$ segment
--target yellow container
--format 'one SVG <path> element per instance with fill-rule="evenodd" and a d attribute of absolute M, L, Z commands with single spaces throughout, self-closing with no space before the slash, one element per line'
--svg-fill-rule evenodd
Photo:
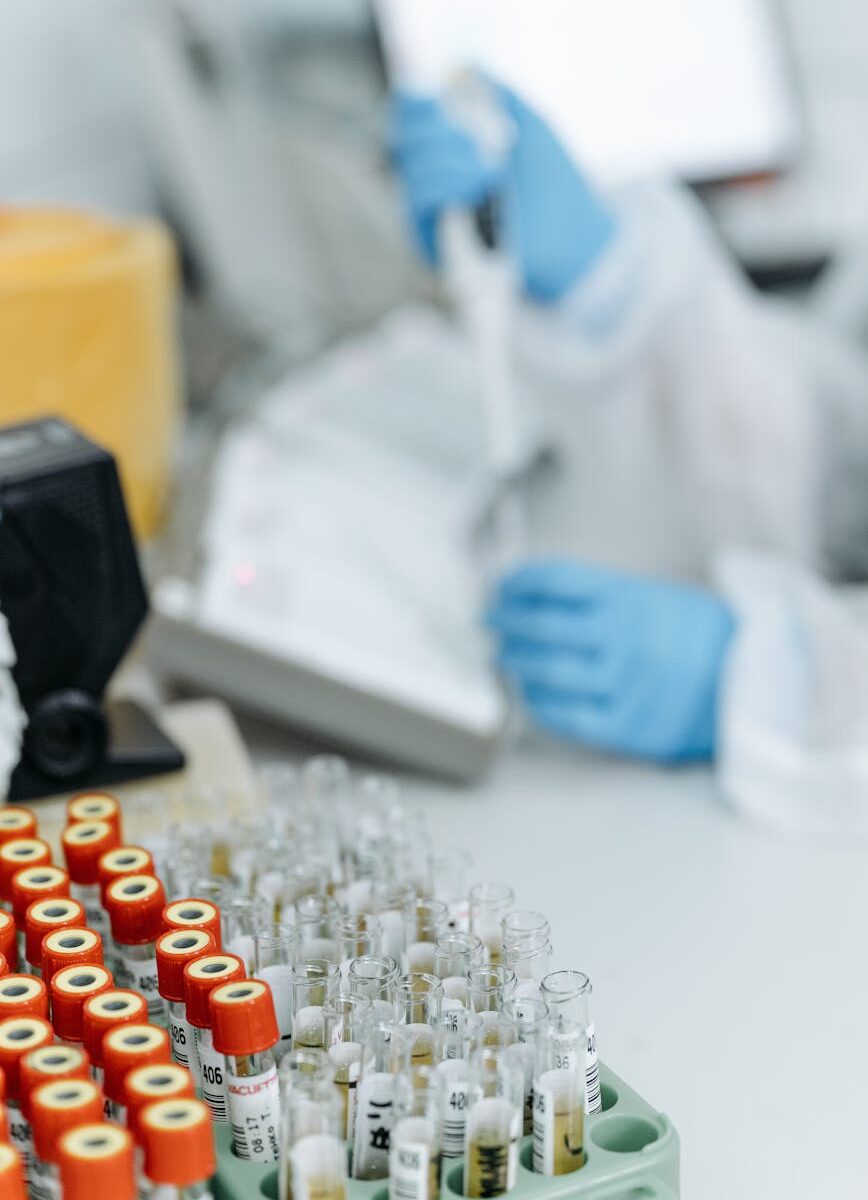
<path fill-rule="evenodd" d="M 180 420 L 179 373 L 174 323 L 177 276 L 174 246 L 166 229 L 151 220 L 115 221 L 73 210 L 0 208 L 0 421 L 4 424 L 46 415 L 61 415 L 116 455 L 134 529 L 141 538 L 156 532 L 165 511 Z"/>

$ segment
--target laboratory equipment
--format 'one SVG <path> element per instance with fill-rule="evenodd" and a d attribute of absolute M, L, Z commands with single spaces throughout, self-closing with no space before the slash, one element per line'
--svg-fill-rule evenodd
<path fill-rule="evenodd" d="M 52 1024 L 58 1040 L 68 1044 L 81 1045 L 83 1041 L 83 1011 L 85 1002 L 90 998 L 113 988 L 113 978 L 106 968 L 97 964 L 77 964 L 63 967 L 52 974 L 49 988 Z"/>
<path fill-rule="evenodd" d="M 27 1200 L 24 1171 L 22 1161 L 17 1151 L 10 1145 L 0 1142 L 0 1187 L 2 1194 L 10 1200 Z"/>
<path fill-rule="evenodd" d="M 120 802 L 113 796 L 105 792 L 89 791 L 78 793 L 70 798 L 67 804 L 67 825 L 96 821 L 106 822 L 114 828 L 119 843 L 122 837 Z"/>
<path fill-rule="evenodd" d="M 33 1123 L 29 1109 L 30 1097 L 36 1089 L 45 1083 L 72 1080 L 90 1080 L 90 1064 L 85 1051 L 79 1047 L 55 1045 L 48 1045 L 29 1052 L 21 1061 L 19 1068 L 20 1098 L 22 1114 Z"/>
<path fill-rule="evenodd" d="M 548 1006 L 555 1029 L 579 1024 L 586 1032 L 586 1053 L 585 1060 L 586 1082 L 585 1102 L 587 1113 L 599 1112 L 602 1104 L 598 1067 L 598 1052 L 596 1030 L 590 1014 L 591 981 L 587 975 L 577 970 L 561 970 L 550 973 L 540 983 L 540 994 Z"/>
<path fill-rule="evenodd" d="M 184 989 L 184 968 L 201 955 L 216 953 L 217 947 L 213 934 L 204 929 L 170 929 L 159 936 L 155 945 L 158 990 L 166 1004 L 166 1017 L 172 1045 L 172 1057 L 177 1064 L 189 1069 L 197 1085 L 201 1086 L 201 1076 L 196 1049 L 194 1028 L 187 1019 Z"/>
<path fill-rule="evenodd" d="M 0 807 L 0 844 L 18 838 L 35 837 L 37 833 L 37 822 L 36 815 L 29 809 L 18 805 Z"/>
<path fill-rule="evenodd" d="M 69 924 L 69 919 L 78 920 L 79 914 L 75 913 L 61 918 L 57 925 L 44 932 L 42 943 L 42 976 L 47 986 L 51 985 L 56 974 L 63 969 L 76 965 L 103 965 L 102 940 L 98 934 L 81 924 Z M 64 902 L 54 902 L 52 907 L 59 910 Z M 49 914 L 43 913 L 43 918 Z"/>
<path fill-rule="evenodd" d="M 472 886 L 469 891 L 469 919 L 470 931 L 479 937 L 483 944 L 485 961 L 495 966 L 500 963 L 502 955 L 502 934 L 501 923 L 504 916 L 514 906 L 515 896 L 513 889 L 508 885 L 500 883 L 480 883 Z"/>
<path fill-rule="evenodd" d="M 25 974 L 9 974 L 0 979 L 0 1020 L 15 1016 L 26 1016 L 30 1015 L 48 1018 L 49 1010 L 47 990 L 43 981 Z"/>
<path fill-rule="evenodd" d="M 104 1076 L 104 1039 L 109 1031 L 119 1026 L 144 1023 L 148 1018 L 148 1004 L 144 995 L 132 990 L 113 988 L 88 999 L 82 1008 L 82 1043 L 90 1059 L 94 1078 L 101 1084 Z"/>
<path fill-rule="evenodd" d="M 243 979 L 247 975 L 244 963 L 238 956 L 222 952 L 202 955 L 187 963 L 184 968 L 184 996 L 186 1020 L 194 1027 L 196 1052 L 199 1068 L 201 1092 L 215 1122 L 228 1122 L 227 1100 L 225 1084 L 223 1055 L 214 1048 L 212 1019 L 209 1002 L 210 993 L 217 986 Z"/>
<path fill-rule="evenodd" d="M 58 1141 L 63 1134 L 79 1126 L 101 1121 L 103 1117 L 104 1098 L 101 1088 L 91 1080 L 72 1079 L 59 1082 L 44 1082 L 29 1097 L 34 1148 L 29 1177 L 32 1200 L 55 1200 L 59 1192 Z"/>
<path fill-rule="evenodd" d="M 21 800 L 80 786 L 174 771 L 183 766 L 183 757 L 144 712 L 130 701 L 104 702 L 104 689 L 146 615 L 148 604 L 113 457 L 59 419 L 49 419 L 0 429 L 0 503 L 4 517 L 0 531 L 0 603 L 17 656 L 12 671 L 20 702 L 28 718 L 18 765 L 10 782 L 10 799 Z"/>
<path fill-rule="evenodd" d="M 275 1047 L 280 1038 L 270 987 L 260 980 L 241 980 L 219 986 L 210 993 L 209 1004 L 212 1016 L 214 1049 L 224 1055 L 224 1080 L 227 1096 L 230 1122 L 234 1137 L 234 1152 L 243 1160 L 265 1163 L 277 1162 L 279 1156 L 280 1102 Z"/>
<path fill-rule="evenodd" d="M 138 1127 L 144 1151 L 144 1175 L 155 1190 L 172 1189 L 166 1195 L 178 1198 L 185 1193 L 194 1196 L 208 1195 L 209 1181 L 216 1165 L 208 1106 L 196 1099 L 175 1098 L 148 1105 L 141 1114 Z"/>
<path fill-rule="evenodd" d="M 292 1038 L 292 968 L 298 956 L 299 936 L 297 929 L 286 925 L 276 924 L 264 927 L 254 935 L 254 977 L 265 981 L 270 987 L 280 1034 L 280 1040 L 275 1050 L 278 1061 L 291 1046 Z"/>
<path fill-rule="evenodd" d="M 32 1127 L 21 1109 L 20 1065 L 24 1057 L 32 1051 L 51 1044 L 54 1039 L 54 1031 L 48 1021 L 40 1017 L 27 1016 L 11 1018 L 0 1023 L 0 1068 L 3 1072 L 5 1084 L 5 1102 L 7 1106 L 10 1141 L 21 1157 L 25 1179 L 29 1178 L 33 1155 Z"/>
<path fill-rule="evenodd" d="M 17 838 L 0 845 L 0 902 L 5 910 L 11 912 L 12 892 L 12 881 L 17 872 L 27 867 L 50 865 L 52 860 L 51 849 L 42 839 L 34 838 Z"/>
<path fill-rule="evenodd" d="M 124 1084 L 127 1125 L 137 1142 L 141 1142 L 140 1119 L 143 1113 L 157 1102 L 186 1100 L 194 1097 L 193 1082 L 189 1072 L 175 1064 L 162 1063 L 134 1068 L 125 1078 Z"/>
<path fill-rule="evenodd" d="M 137 1191 L 132 1138 L 127 1130 L 105 1123 L 86 1124 L 65 1134 L 58 1143 L 58 1160 L 64 1200 L 135 1200 Z"/>
<path fill-rule="evenodd" d="M 429 1065 L 410 1065 L 409 1069 L 397 1077 L 394 1099 L 394 1121 L 390 1141 L 389 1200 L 438 1200 L 441 1186 L 441 1149 L 442 1079 Z"/>
<path fill-rule="evenodd" d="M 59 868 L 51 866 L 23 868 L 13 876 L 12 883 L 11 912 L 17 927 L 17 937 L 18 957 L 22 964 L 26 962 L 26 913 L 29 906 L 37 901 L 58 898 L 70 898 L 70 881 L 67 872 Z"/>
<path fill-rule="evenodd" d="M 3 956 L 9 969 L 14 970 L 18 968 L 18 955 L 15 923 L 10 913 L 0 908 L 0 952 Z"/>
<path fill-rule="evenodd" d="M 126 1101 L 125 1078 L 129 1072 L 138 1068 L 158 1064 L 168 1064 L 170 1060 L 170 1042 L 167 1030 L 145 1023 L 139 1024 L 133 1023 L 107 1031 L 103 1043 L 104 1074 L 103 1087 L 107 1103 L 109 1118 L 119 1123 L 125 1123 Z"/>
<path fill-rule="evenodd" d="M 116 979 L 120 986 L 135 989 L 146 997 L 149 1019 L 158 1023 L 165 1019 L 165 1006 L 159 991 L 155 945 L 163 927 L 162 916 L 166 901 L 163 885 L 155 875 L 128 875 L 114 881 L 106 888 L 106 905 L 111 925 L 111 935 L 117 957 Z"/>
<path fill-rule="evenodd" d="M 537 1039 L 538 1060 L 533 1083 L 533 1167 L 536 1172 L 546 1175 L 569 1174 L 583 1167 L 586 1160 L 584 1146 L 584 1116 L 586 1104 L 585 1060 L 588 1034 L 585 1027 L 570 1021 L 559 1021 L 557 1025 L 541 1030 Z"/>
<path fill-rule="evenodd" d="M 512 1053 L 514 1047 L 484 1046 L 473 1052 L 470 1061 L 470 1083 L 465 1138 L 464 1195 L 471 1197 L 493 1197 L 512 1191 L 517 1181 L 519 1144 L 523 1125 L 524 1093 L 523 1073 L 520 1062 Z"/>
<path fill-rule="evenodd" d="M 61 836 L 61 845 L 71 882 L 70 895 L 84 906 L 87 925 L 102 937 L 105 945 L 111 933 L 108 915 L 104 906 L 100 887 L 98 865 L 103 854 L 119 845 L 120 837 L 118 827 L 106 821 L 90 819 L 67 825 Z"/>

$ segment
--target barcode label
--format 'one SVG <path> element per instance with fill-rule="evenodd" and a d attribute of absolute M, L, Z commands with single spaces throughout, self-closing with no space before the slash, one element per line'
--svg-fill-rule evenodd
<path fill-rule="evenodd" d="M 224 1124 L 228 1122 L 227 1102 L 224 1079 L 224 1058 L 213 1049 L 210 1030 L 197 1030 L 197 1047 L 202 1083 L 202 1097 L 208 1108 L 214 1121 Z"/>
<path fill-rule="evenodd" d="M 227 1077 L 227 1095 L 236 1156 L 242 1160 L 260 1163 L 271 1163 L 277 1161 L 279 1155 L 278 1138 L 280 1123 L 280 1107 L 277 1068 L 273 1065 L 268 1071 L 248 1077 L 238 1077 L 231 1075 Z"/>
<path fill-rule="evenodd" d="M 384 1072 L 375 1072 L 363 1078 L 357 1090 L 356 1124 L 354 1146 L 354 1169 L 357 1177 L 375 1178 L 378 1170 L 383 1176 L 388 1169 L 388 1163 L 393 1115 L 394 1076 Z"/>
<path fill-rule="evenodd" d="M 26 1179 L 29 1178 L 32 1168 L 34 1156 L 34 1149 L 31 1125 L 21 1113 L 17 1106 L 11 1103 L 8 1106 L 9 1140 L 21 1157 Z"/>
<path fill-rule="evenodd" d="M 431 1196 L 431 1183 L 432 1167 L 430 1149 L 425 1144 L 408 1142 L 392 1148 L 390 1155 L 389 1186 L 390 1200 L 434 1200 Z"/>
<path fill-rule="evenodd" d="M 196 1088 L 201 1091 L 202 1082 L 197 1050 L 195 1030 L 183 1017 L 169 1016 L 169 1027 L 172 1055 L 175 1062 L 190 1071 Z"/>
<path fill-rule="evenodd" d="M 585 1064 L 586 1087 L 585 1104 L 585 1112 L 590 1113 L 596 1113 L 602 1111 L 602 1106 L 596 1034 L 594 1025 L 590 1024 L 587 1029 L 587 1046 Z"/>
<path fill-rule="evenodd" d="M 445 1104 L 441 1132 L 441 1148 L 443 1156 L 449 1158 L 459 1157 L 464 1155 L 467 1112 L 469 1105 L 469 1083 L 466 1081 L 450 1082 L 445 1097 Z"/>

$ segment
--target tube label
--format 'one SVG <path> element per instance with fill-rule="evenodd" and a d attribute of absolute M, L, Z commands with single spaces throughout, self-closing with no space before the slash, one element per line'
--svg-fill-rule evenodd
<path fill-rule="evenodd" d="M 277 1067 L 273 1065 L 261 1074 L 244 1077 L 227 1074 L 227 1095 L 236 1156 L 242 1160 L 266 1164 L 276 1162 L 279 1156 L 280 1107 Z"/>
<path fill-rule="evenodd" d="M 117 946 L 117 958 L 116 981 L 118 986 L 138 991 L 147 1002 L 149 1021 L 159 1021 L 165 1017 L 165 1003 L 159 992 L 156 957 L 151 955 L 146 958 L 137 958 L 129 953 L 129 947 Z"/>
<path fill-rule="evenodd" d="M 393 1113 L 394 1076 L 384 1072 L 374 1072 L 362 1078 L 357 1091 L 356 1125 L 353 1158 L 355 1178 L 381 1178 L 387 1174 Z"/>
<path fill-rule="evenodd" d="M 587 1046 L 585 1062 L 586 1088 L 585 1111 L 589 1113 L 597 1113 L 602 1111 L 602 1105 L 599 1070 L 596 1033 L 594 1024 L 590 1023 L 587 1028 Z"/>
<path fill-rule="evenodd" d="M 223 1055 L 214 1051 L 210 1030 L 196 1029 L 196 1044 L 202 1083 L 202 1097 L 208 1108 L 214 1121 L 220 1123 L 228 1123 L 227 1101 L 224 1080 L 225 1063 Z"/>
<path fill-rule="evenodd" d="M 30 1172 L 29 1187 L 30 1200 L 61 1200 L 62 1194 L 60 1179 L 48 1164 L 37 1159 L 34 1163 Z"/>
<path fill-rule="evenodd" d="M 190 1070 L 196 1088 L 201 1089 L 202 1083 L 196 1043 L 195 1030 L 184 1018 L 170 1013 L 168 1020 L 168 1030 L 170 1035 L 172 1056 L 174 1060 L 178 1065 Z"/>
<path fill-rule="evenodd" d="M 21 1158 L 25 1175 L 25 1179 L 29 1179 L 32 1171 L 34 1159 L 34 1148 L 32 1130 L 30 1123 L 23 1115 L 15 1103 L 9 1103 L 8 1107 L 9 1135 L 10 1144 L 17 1150 Z"/>
<path fill-rule="evenodd" d="M 390 1200 L 435 1200 L 439 1193 L 439 1163 L 436 1155 L 432 1155 L 430 1147 L 423 1142 L 405 1142 L 391 1148 L 390 1154 L 389 1189 Z"/>
<path fill-rule="evenodd" d="M 456 1081 L 450 1079 L 444 1098 L 444 1106 L 441 1133 L 441 1150 L 443 1157 L 450 1158 L 461 1157 L 465 1151 L 465 1139 L 467 1112 L 469 1105 L 470 1084 L 467 1080 Z"/>

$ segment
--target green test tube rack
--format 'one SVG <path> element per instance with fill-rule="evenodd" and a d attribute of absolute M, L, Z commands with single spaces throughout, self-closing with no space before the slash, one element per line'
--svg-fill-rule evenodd
<path fill-rule="evenodd" d="M 601 1062 L 600 1070 L 603 1111 L 586 1118 L 585 1135 L 586 1164 L 578 1171 L 562 1176 L 544 1176 L 531 1171 L 532 1138 L 523 1138 L 517 1185 L 510 1194 L 511 1200 L 625 1200 L 676 1200 L 679 1196 L 679 1137 L 668 1118 L 654 1109 Z M 277 1167 L 251 1164 L 238 1159 L 233 1152 L 231 1132 L 227 1125 L 218 1125 L 216 1136 L 218 1167 L 214 1182 L 214 1200 L 278 1200 Z M 463 1195 L 463 1159 L 451 1159 L 443 1172 L 441 1200 L 459 1200 Z M 346 1200 L 389 1200 L 387 1179 L 366 1182 L 349 1180 Z"/>

